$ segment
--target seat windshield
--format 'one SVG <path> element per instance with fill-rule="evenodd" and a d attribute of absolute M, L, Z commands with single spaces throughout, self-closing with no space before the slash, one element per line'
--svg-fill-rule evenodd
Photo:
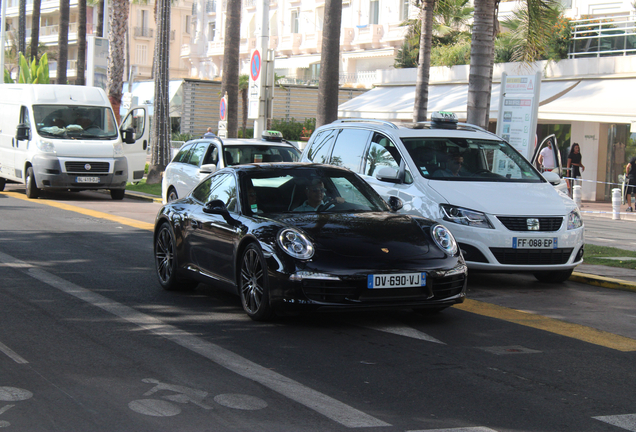
<path fill-rule="evenodd" d="M 248 173 L 243 189 L 245 197 L 246 208 L 250 208 L 252 204 L 256 204 L 259 213 L 314 213 L 318 212 L 339 213 L 377 212 L 390 210 L 386 203 L 370 186 L 354 173 L 326 168 L 306 167 L 296 167 L 267 170 L 260 170 Z"/>
<path fill-rule="evenodd" d="M 460 138 L 403 138 L 403 142 L 420 174 L 424 177 L 429 179 L 449 181 L 535 182 L 539 183 L 544 181 L 540 175 L 523 156 L 503 141 L 489 140 L 479 140 Z"/>
<path fill-rule="evenodd" d="M 33 112 L 37 131 L 40 136 L 55 139 L 80 139 L 84 140 L 99 139 L 115 139 L 118 135 L 115 119 L 112 111 L 109 107 L 49 105 L 37 105 L 33 107 Z"/>

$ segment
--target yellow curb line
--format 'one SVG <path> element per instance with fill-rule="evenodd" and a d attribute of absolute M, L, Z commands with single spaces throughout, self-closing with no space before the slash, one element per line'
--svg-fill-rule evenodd
<path fill-rule="evenodd" d="M 452 306 L 457 309 L 480 315 L 502 320 L 564 336 L 616 350 L 626 352 L 636 351 L 636 340 L 622 336 L 581 325 L 570 323 L 536 314 L 513 309 L 500 306 L 475 300 L 467 299 L 463 303 Z"/>
<path fill-rule="evenodd" d="M 569 279 L 569 280 L 584 283 L 595 286 L 606 288 L 622 290 L 636 292 L 636 283 L 634 283 L 618 279 L 595 275 L 585 274 L 586 273 L 573 272 Z"/>
<path fill-rule="evenodd" d="M 154 230 L 154 223 L 148 223 L 124 217 L 116 216 L 110 214 L 61 203 L 45 200 L 34 200 L 27 197 L 25 195 L 14 192 L 0 192 L 0 194 L 6 195 L 26 201 L 35 202 L 64 210 L 70 211 L 93 217 L 105 219 L 125 225 L 140 229 L 152 231 Z"/>

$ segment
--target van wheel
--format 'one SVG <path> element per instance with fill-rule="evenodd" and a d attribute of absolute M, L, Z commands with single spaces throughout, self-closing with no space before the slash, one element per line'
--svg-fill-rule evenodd
<path fill-rule="evenodd" d="M 125 189 L 112 189 L 110 190 L 111 198 L 114 200 L 123 200 L 123 199 L 125 195 Z"/>
<path fill-rule="evenodd" d="M 535 272 L 534 275 L 537 280 L 543 283 L 561 283 L 567 280 L 572 275 L 573 269 L 567 270 L 550 271 L 540 272 Z"/>
<path fill-rule="evenodd" d="M 33 199 L 38 198 L 39 194 L 39 190 L 37 187 L 32 167 L 28 167 L 26 173 L 26 177 L 25 186 L 26 196 Z"/>
<path fill-rule="evenodd" d="M 3 191 L 5 187 L 6 183 L 6 179 L 2 178 L 0 178 L 0 191 Z"/>

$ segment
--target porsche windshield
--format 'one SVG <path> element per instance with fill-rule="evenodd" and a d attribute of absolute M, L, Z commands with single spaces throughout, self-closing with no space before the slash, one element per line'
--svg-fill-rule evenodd
<path fill-rule="evenodd" d="M 81 139 L 85 140 L 96 139 L 117 139 L 118 133 L 112 109 L 105 107 L 65 105 L 37 105 L 32 108 L 38 134 L 43 137 L 65 139 Z"/>
<path fill-rule="evenodd" d="M 538 182 L 544 181 L 540 175 L 523 156 L 504 141 L 488 140 L 478 140 L 462 138 L 403 138 L 404 144 L 422 176 L 433 180 L 456 181 L 481 181 Z"/>

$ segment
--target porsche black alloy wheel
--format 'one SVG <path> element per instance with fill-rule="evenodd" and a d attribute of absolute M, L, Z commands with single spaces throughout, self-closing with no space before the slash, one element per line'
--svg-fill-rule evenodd
<path fill-rule="evenodd" d="M 250 318 L 256 321 L 264 321 L 270 319 L 274 313 L 269 303 L 269 291 L 266 265 L 263 255 L 258 246 L 254 244 L 249 244 L 243 252 L 241 263 L 239 279 L 239 287 L 242 305 L 245 311 Z"/>
<path fill-rule="evenodd" d="M 177 274 L 177 263 L 175 251 L 175 241 L 173 232 L 168 224 L 164 222 L 155 238 L 155 245 L 154 249 L 156 270 L 159 281 L 162 287 L 167 290 L 183 290 L 192 289 L 198 284 L 188 280 L 180 279 Z"/>

